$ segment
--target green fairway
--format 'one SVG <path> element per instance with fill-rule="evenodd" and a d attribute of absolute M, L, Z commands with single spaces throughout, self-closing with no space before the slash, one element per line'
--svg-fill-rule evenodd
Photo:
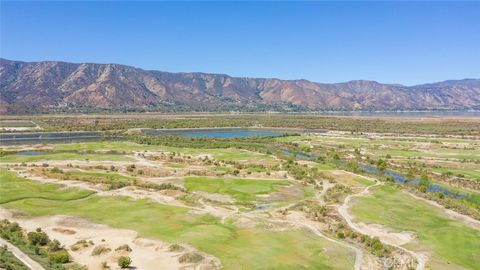
<path fill-rule="evenodd" d="M 455 269 L 459 267 L 463 267 L 469 269 L 480 269 L 480 231 L 471 228 L 458 221 L 453 220 L 446 216 L 441 210 L 422 201 L 416 199 L 406 194 L 391 186 L 384 186 L 373 190 L 372 196 L 355 199 L 351 212 L 357 217 L 357 221 L 380 224 L 384 225 L 399 231 L 414 231 L 418 237 L 418 244 L 409 244 L 406 246 L 416 250 L 427 248 L 432 255 L 430 266 L 433 269 Z"/>
<path fill-rule="evenodd" d="M 78 171 L 72 170 L 74 171 L 64 171 L 54 176 L 67 180 L 77 180 L 82 181 L 102 183 L 119 182 L 123 183 L 128 184 L 136 179 L 135 177 L 127 176 L 116 173 L 108 172 L 90 172 Z"/>
<path fill-rule="evenodd" d="M 454 175 L 461 176 L 470 179 L 478 181 L 480 181 L 480 171 L 473 170 L 471 169 L 464 169 L 444 168 L 434 168 L 436 169 L 432 169 L 436 172 L 442 173 L 446 173 L 448 172 L 453 174 Z"/>
<path fill-rule="evenodd" d="M 133 142 L 123 141 L 98 141 L 94 142 L 82 142 L 71 144 L 72 143 L 66 144 L 60 144 L 54 145 L 54 151 L 96 151 L 100 150 L 105 151 L 110 151 L 127 152 L 149 150 L 154 150 L 158 148 L 158 147 L 150 145 L 138 144 Z"/>
<path fill-rule="evenodd" d="M 221 178 L 199 177 L 186 177 L 184 186 L 188 191 L 201 191 L 213 193 L 218 193 L 230 195 L 239 202 L 249 202 L 258 200 L 257 195 L 270 193 L 275 191 L 277 186 L 282 185 L 287 185 L 290 183 L 286 180 L 273 180 L 251 179 L 231 179 Z"/>
<path fill-rule="evenodd" d="M 0 169 L 0 203 L 4 203 L 29 198 L 41 198 L 50 200 L 61 201 L 74 200 L 87 197 L 93 193 L 92 191 L 80 190 L 68 188 L 63 188 L 54 184 L 40 184 L 37 182 L 31 180 L 27 180 L 19 177 L 16 174 L 5 169 Z"/>
<path fill-rule="evenodd" d="M 334 165 L 328 164 L 316 164 L 315 167 L 316 168 L 320 170 L 332 170 L 336 169 Z"/>
<path fill-rule="evenodd" d="M 0 157 L 0 163 L 28 162 L 49 161 L 57 161 L 61 160 L 68 161 L 66 160 L 87 161 L 85 160 L 94 161 L 133 161 L 133 159 L 127 156 L 111 154 L 89 154 L 67 153 L 54 153 L 50 154 L 30 155 L 31 156 L 14 154 L 7 155 Z"/>
<path fill-rule="evenodd" d="M 9 172 L 1 171 L 0 184 L 0 194 L 16 194 L 10 196 L 10 200 L 4 200 L 1 206 L 21 210 L 28 214 L 35 216 L 56 215 L 69 215 L 87 218 L 94 222 L 108 225 L 113 227 L 131 229 L 137 231 L 141 236 L 156 238 L 172 243 L 187 243 L 203 251 L 220 258 L 225 269 L 349 269 L 353 266 L 354 258 L 353 252 L 316 236 L 309 232 L 301 230 L 284 231 L 280 232 L 266 231 L 259 228 L 243 229 L 230 224 L 221 224 L 219 219 L 208 215 L 191 214 L 189 209 L 180 207 L 162 205 L 149 200 L 135 200 L 125 197 L 104 197 L 93 195 L 83 199 L 79 199 L 89 193 L 78 190 L 67 190 L 57 185 L 47 185 L 37 182 L 19 178 Z M 17 196 L 16 200 L 12 200 L 11 196 Z"/>
<path fill-rule="evenodd" d="M 63 173 L 70 176 L 72 176 L 81 178 L 85 177 L 96 178 L 103 178 L 114 179 L 122 181 L 133 180 L 136 178 L 134 177 L 128 176 L 110 172 L 95 172 L 75 171 L 67 171 Z"/>
<path fill-rule="evenodd" d="M 0 128 L 7 127 L 37 127 L 35 126 L 37 125 L 30 121 L 17 121 L 11 120 L 13 121 L 0 121 Z"/>

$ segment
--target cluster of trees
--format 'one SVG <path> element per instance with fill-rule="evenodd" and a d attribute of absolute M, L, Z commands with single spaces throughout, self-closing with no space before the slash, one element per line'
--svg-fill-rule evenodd
<path fill-rule="evenodd" d="M 69 173 L 55 167 L 51 169 L 43 169 L 42 173 L 50 177 L 55 178 L 66 180 L 74 180 L 88 182 L 98 184 L 103 184 L 107 185 L 110 190 L 119 189 L 128 186 L 135 186 L 147 189 L 162 190 L 183 190 L 183 188 L 170 183 L 163 183 L 159 184 L 148 182 L 142 181 L 135 178 L 122 178 L 115 175 L 74 175 Z"/>
<path fill-rule="evenodd" d="M 0 222 L 0 236 L 19 248 L 41 264 L 47 269 L 58 270 L 67 270 L 63 264 L 70 262 L 70 257 L 67 251 L 58 240 L 51 240 L 47 234 L 39 227 L 35 231 L 27 232 L 17 223 L 5 219 Z"/>
<path fill-rule="evenodd" d="M 480 135 L 480 126 L 473 122 L 458 121 L 445 119 L 440 126 L 437 121 L 407 121 L 387 118 L 382 119 L 339 117 L 319 117 L 315 115 L 277 114 L 241 114 L 233 115 L 204 114 L 205 115 L 188 116 L 181 119 L 173 117 L 151 117 L 143 115 L 137 115 L 113 118 L 106 116 L 85 117 L 79 118 L 51 116 L 39 118 L 35 117 L 31 118 L 46 130 L 50 131 L 55 130 L 126 130 L 130 128 L 153 128 L 157 129 L 174 128 L 224 127 L 247 127 L 256 126 L 309 129 L 314 130 L 337 130 L 348 131 L 353 133 L 374 132 L 378 133 L 421 134 Z"/>
<path fill-rule="evenodd" d="M 359 234 L 352 230 L 342 224 L 338 224 L 340 225 L 334 229 L 335 234 L 338 238 L 343 239 L 348 239 L 354 241 L 363 245 L 373 254 L 379 257 L 386 257 L 391 256 L 392 248 L 382 243 L 378 237 L 371 237 L 367 235 Z"/>
<path fill-rule="evenodd" d="M 315 184 L 315 180 L 321 177 L 322 175 L 320 171 L 318 168 L 312 167 L 307 166 L 306 164 L 302 165 L 292 159 L 288 159 L 287 161 L 282 163 L 282 168 L 288 171 L 288 173 L 292 175 L 296 180 L 302 180 L 306 182 L 306 183 Z"/>

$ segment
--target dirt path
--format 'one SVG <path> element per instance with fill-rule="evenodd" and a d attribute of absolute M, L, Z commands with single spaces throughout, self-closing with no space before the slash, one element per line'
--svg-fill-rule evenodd
<path fill-rule="evenodd" d="M 351 228 L 359 233 L 373 237 L 378 236 L 382 242 L 404 251 L 405 252 L 416 258 L 417 262 L 416 270 L 425 270 L 425 256 L 421 254 L 412 251 L 404 248 L 387 237 L 379 236 L 377 234 L 373 234 L 372 231 L 362 227 L 352 221 L 353 217 L 348 213 L 348 204 L 353 197 L 361 197 L 366 195 L 369 193 L 370 189 L 384 184 L 380 182 L 377 182 L 365 188 L 362 192 L 354 194 L 347 196 L 343 204 L 338 207 L 338 213 L 342 216 L 349 226 Z"/>
<path fill-rule="evenodd" d="M 7 246 L 7 249 L 26 266 L 31 269 L 34 270 L 45 270 L 41 265 L 32 259 L 18 248 L 7 241 L 1 238 L 0 239 L 0 245 L 5 246 Z"/>

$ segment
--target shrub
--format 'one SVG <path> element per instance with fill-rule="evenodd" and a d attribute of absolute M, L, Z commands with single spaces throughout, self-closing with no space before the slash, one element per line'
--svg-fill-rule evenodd
<path fill-rule="evenodd" d="M 66 263 L 70 260 L 68 252 L 65 250 L 61 250 L 50 254 L 49 257 L 50 261 L 54 263 Z"/>
<path fill-rule="evenodd" d="M 100 269 L 110 269 L 110 268 L 107 263 L 108 262 L 104 261 L 102 262 L 100 267 L 102 268 Z"/>
<path fill-rule="evenodd" d="M 171 246 L 170 244 L 169 251 L 173 252 L 177 252 L 185 250 L 183 249 L 185 248 L 180 245 L 176 244 L 172 244 Z"/>
<path fill-rule="evenodd" d="M 179 257 L 178 261 L 181 263 L 197 263 L 203 260 L 204 259 L 202 255 L 199 254 L 194 252 L 189 252 L 191 253 L 186 253 Z"/>
<path fill-rule="evenodd" d="M 55 239 L 56 240 L 51 241 L 48 245 L 48 250 L 52 252 L 54 252 L 62 250 L 62 247 L 59 241 Z"/>
<path fill-rule="evenodd" d="M 112 249 L 106 247 L 102 245 L 98 245 L 100 246 L 96 246 L 93 250 L 91 254 L 93 256 L 100 255 L 104 253 L 108 252 Z"/>
<path fill-rule="evenodd" d="M 51 169 L 51 172 L 54 173 L 63 173 L 63 171 L 57 167 L 53 167 L 55 168 Z"/>
<path fill-rule="evenodd" d="M 125 245 L 122 245 L 116 248 L 115 251 L 124 251 L 131 252 L 132 250 L 129 246 L 128 244 L 123 244 Z"/>
<path fill-rule="evenodd" d="M 132 261 L 130 257 L 126 256 L 121 256 L 118 260 L 117 262 L 119 267 L 123 268 L 121 269 L 129 267 Z"/>

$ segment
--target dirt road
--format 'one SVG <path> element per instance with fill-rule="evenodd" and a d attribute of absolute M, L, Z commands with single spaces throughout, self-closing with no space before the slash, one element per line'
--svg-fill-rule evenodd
<path fill-rule="evenodd" d="M 45 270 L 41 265 L 32 259 L 24 253 L 18 248 L 7 241 L 1 238 L 0 239 L 0 245 L 5 246 L 7 246 L 7 249 L 17 258 L 25 265 L 29 268 L 33 270 Z"/>

